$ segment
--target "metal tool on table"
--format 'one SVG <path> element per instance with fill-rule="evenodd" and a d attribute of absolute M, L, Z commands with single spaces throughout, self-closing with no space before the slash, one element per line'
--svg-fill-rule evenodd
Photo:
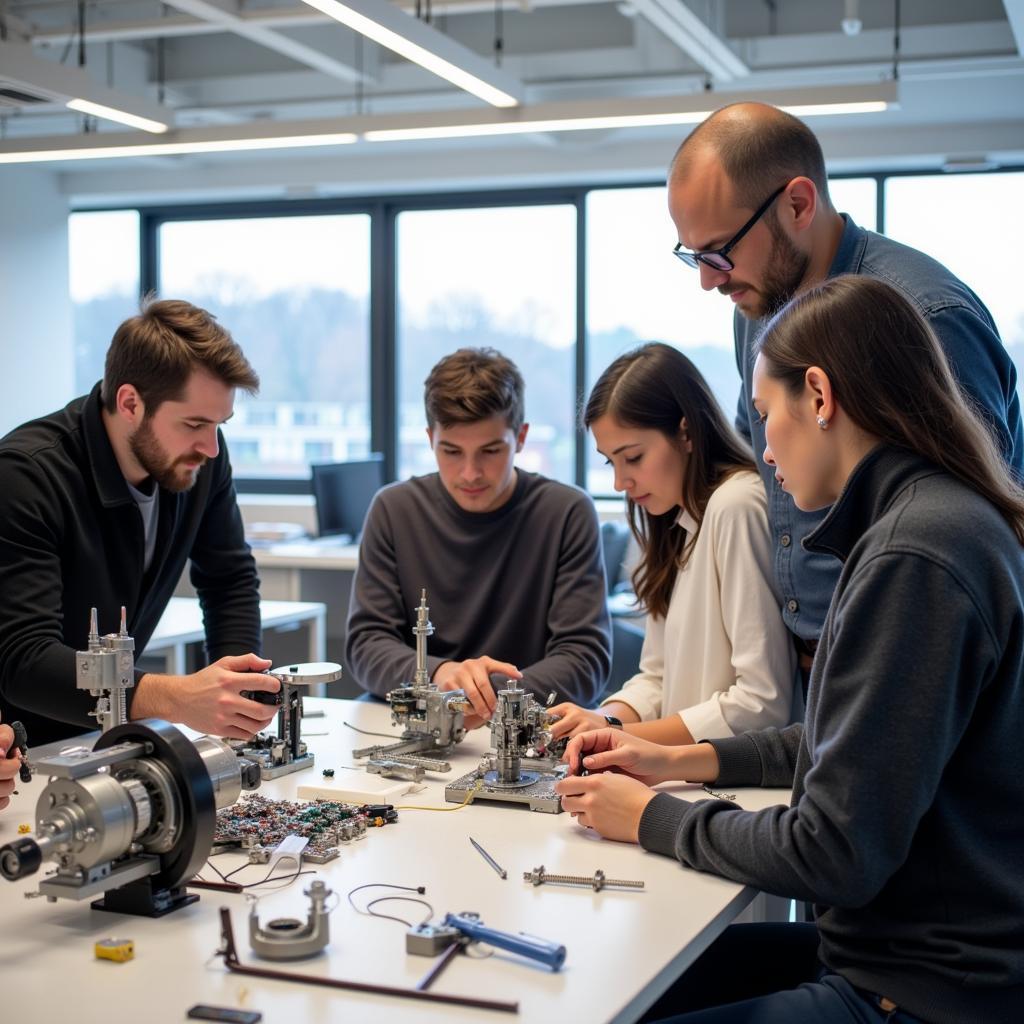
<path fill-rule="evenodd" d="M 128 721 L 126 691 L 134 686 L 134 640 L 127 632 L 126 607 L 120 609 L 120 631 L 100 636 L 98 630 L 98 613 L 95 607 L 91 609 L 87 650 L 76 652 L 76 686 L 97 698 L 96 708 L 88 714 L 96 718 L 102 734 Z"/>
<path fill-rule="evenodd" d="M 254 952 L 263 959 L 280 960 L 300 959 L 316 955 L 329 943 L 329 912 L 325 907 L 327 898 L 332 892 L 323 881 L 315 880 L 305 892 L 310 899 L 310 912 L 305 922 L 292 918 L 279 918 L 271 920 L 265 925 L 260 925 L 257 915 L 256 900 L 252 905 L 249 918 L 250 944 Z"/>

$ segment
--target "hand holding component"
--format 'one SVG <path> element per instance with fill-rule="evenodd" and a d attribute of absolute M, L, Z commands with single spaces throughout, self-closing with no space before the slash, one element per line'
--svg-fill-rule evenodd
<path fill-rule="evenodd" d="M 264 672 L 272 663 L 253 654 L 239 656 L 225 657 L 198 672 L 185 676 L 166 676 L 151 674 L 144 675 L 137 686 L 131 713 L 133 719 L 152 717 L 185 724 L 198 731 L 229 738 L 246 739 L 267 726 L 277 713 L 277 708 L 242 697 L 242 691 L 259 691 L 278 692 L 280 681 Z"/>
<path fill-rule="evenodd" d="M 638 842 L 639 824 L 645 808 L 656 794 L 650 787 L 634 778 L 612 772 L 604 772 L 583 777 L 569 776 L 554 786 L 561 797 L 563 809 L 571 813 L 580 825 L 596 831 L 604 837 L 623 842 Z"/>
<path fill-rule="evenodd" d="M 5 808 L 9 803 L 11 793 L 15 790 L 17 778 L 21 768 L 21 759 L 17 751 L 11 751 L 14 744 L 14 733 L 9 725 L 4 724 L 0 726 L 0 809 Z M 12 756 L 7 756 L 10 751 Z"/>
<path fill-rule="evenodd" d="M 549 713 L 552 717 L 550 729 L 552 739 L 574 737 L 583 733 L 600 729 L 607 728 L 608 723 L 604 714 L 599 710 L 587 709 L 569 702 L 564 702 L 549 709 Z M 552 720 L 557 717 L 558 721 Z"/>
<path fill-rule="evenodd" d="M 570 741 L 563 758 L 569 765 L 571 773 L 578 774 L 581 766 L 591 773 L 610 771 L 631 776 L 649 786 L 671 780 L 707 781 L 701 777 L 686 774 L 687 754 L 695 749 L 693 745 L 687 747 L 656 744 L 613 727 L 577 735 Z M 717 776 L 717 755 L 715 773 Z"/>
<path fill-rule="evenodd" d="M 473 714 L 465 716 L 466 729 L 475 728 L 492 717 L 496 704 L 496 697 L 490 676 L 494 673 L 502 674 L 517 680 L 522 678 L 522 673 L 513 665 L 485 656 L 459 662 L 453 661 L 442 663 L 434 673 L 433 681 L 440 691 L 463 689 L 473 708 Z"/>

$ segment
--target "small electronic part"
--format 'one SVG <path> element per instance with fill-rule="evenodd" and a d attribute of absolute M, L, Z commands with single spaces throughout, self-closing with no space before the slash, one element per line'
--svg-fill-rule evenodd
<path fill-rule="evenodd" d="M 391 691 L 387 696 L 391 709 L 391 723 L 404 729 L 398 742 L 386 745 L 379 744 L 353 751 L 353 756 L 358 759 L 368 758 L 367 770 L 394 778 L 396 766 L 418 767 L 427 771 L 450 772 L 450 764 L 440 758 L 465 737 L 464 714 L 471 706 L 463 690 L 440 691 L 430 678 L 426 663 L 426 640 L 434 631 L 423 589 L 413 631 L 416 641 L 416 667 L 412 681 Z M 384 771 L 376 771 L 382 765 Z"/>
<path fill-rule="evenodd" d="M 223 1024 L 258 1024 L 262 1019 L 262 1012 L 234 1008 L 220 1007 L 204 1004 L 196 1004 L 187 1011 L 187 1018 L 219 1022 Z"/>
<path fill-rule="evenodd" d="M 316 864 L 326 863 L 340 855 L 339 846 L 364 838 L 368 827 L 397 821 L 397 815 L 392 805 L 362 805 L 319 799 L 308 802 L 270 799 L 254 793 L 237 804 L 218 812 L 213 844 L 214 853 L 238 850 L 248 853 L 251 863 L 267 863 L 271 854 L 286 837 L 294 835 L 308 839 L 308 843 L 302 854 L 303 861 Z"/>
<path fill-rule="evenodd" d="M 26 728 L 20 720 L 14 720 L 10 726 L 14 735 L 13 742 L 7 754 L 9 758 L 16 754 L 20 757 L 19 778 L 22 783 L 29 783 L 32 779 L 34 770 L 28 758 L 28 741 Z"/>
<path fill-rule="evenodd" d="M 25 835 L 31 833 L 31 825 L 26 823 L 19 824 L 17 831 L 19 835 Z"/>
<path fill-rule="evenodd" d="M 561 813 L 561 799 L 554 789 L 556 783 L 565 777 L 568 768 L 549 752 L 550 726 L 554 720 L 545 706 L 541 706 L 532 695 L 509 680 L 509 686 L 496 692 L 497 703 L 490 723 L 492 752 L 485 756 L 476 770 L 450 783 L 445 789 L 445 799 L 450 802 L 461 802 L 476 788 L 473 799 L 527 804 L 531 810 L 550 813 Z"/>
<path fill-rule="evenodd" d="M 592 877 L 584 876 L 548 873 L 542 864 L 529 871 L 523 873 L 523 880 L 530 882 L 536 887 L 546 883 L 588 887 L 597 893 L 606 888 L 616 888 L 636 890 L 643 889 L 645 885 L 644 881 L 629 880 L 607 879 L 602 869 L 597 869 Z"/>
<path fill-rule="evenodd" d="M 96 608 L 91 608 L 87 650 L 76 652 L 76 687 L 87 691 L 97 699 L 96 708 L 88 714 L 96 718 L 102 733 L 127 722 L 126 691 L 134 686 L 134 640 L 127 632 L 126 608 L 121 606 L 119 632 L 100 636 L 98 632 L 98 614 Z"/>
<path fill-rule="evenodd" d="M 267 673 L 280 681 L 280 691 L 243 691 L 243 695 L 260 703 L 279 706 L 277 736 L 261 733 L 247 741 L 236 741 L 232 744 L 239 754 L 258 763 L 264 780 L 273 779 L 314 765 L 314 757 L 301 738 L 301 724 L 303 716 L 303 692 L 308 686 L 336 681 L 342 677 L 342 667 L 334 662 L 297 664 L 270 669 Z"/>
<path fill-rule="evenodd" d="M 503 880 L 507 879 L 507 871 L 497 863 L 497 861 L 473 838 L 469 836 L 469 841 L 491 867 Z"/>
<path fill-rule="evenodd" d="M 325 768 L 322 772 L 323 777 L 328 778 L 333 778 L 335 775 L 335 770 L 332 768 Z"/>
<path fill-rule="evenodd" d="M 171 724 L 155 719 L 130 722 L 102 733 L 93 751 L 82 748 L 40 760 L 37 766 L 50 780 L 37 801 L 35 839 L 22 835 L 0 848 L 0 873 L 11 882 L 35 873 L 46 860 L 57 865 L 39 884 L 39 891 L 50 900 L 100 898 L 91 903 L 95 909 L 157 917 L 198 900 L 184 885 L 207 859 L 213 837 L 217 808 L 235 802 L 245 782 L 244 766 L 224 741 L 204 735 L 193 743 Z"/>
<path fill-rule="evenodd" d="M 275 960 L 288 960 L 308 958 L 322 951 L 329 942 L 329 912 L 325 906 L 327 898 L 332 892 L 323 881 L 315 880 L 305 892 L 310 900 L 310 910 L 305 922 L 292 918 L 280 918 L 271 920 L 264 926 L 259 924 L 255 900 L 252 905 L 249 918 L 250 934 L 250 944 L 254 952 L 261 958 Z"/>
<path fill-rule="evenodd" d="M 406 934 L 406 952 L 413 955 L 436 956 L 446 951 L 454 944 L 480 941 L 545 964 L 556 971 L 563 965 L 566 955 L 566 946 L 522 934 L 516 935 L 484 926 L 478 914 L 464 912 L 459 914 L 447 914 L 440 925 L 422 923 L 410 929 Z"/>
<path fill-rule="evenodd" d="M 119 938 L 105 938 L 96 942 L 94 946 L 94 953 L 96 958 L 119 962 L 125 962 L 134 959 L 134 944 L 132 940 Z"/>

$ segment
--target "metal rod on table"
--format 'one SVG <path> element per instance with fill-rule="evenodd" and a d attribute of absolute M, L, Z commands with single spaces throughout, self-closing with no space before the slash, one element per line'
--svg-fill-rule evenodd
<path fill-rule="evenodd" d="M 507 879 L 507 871 L 497 863 L 493 857 L 476 841 L 470 836 L 469 840 L 473 846 L 502 879 Z"/>

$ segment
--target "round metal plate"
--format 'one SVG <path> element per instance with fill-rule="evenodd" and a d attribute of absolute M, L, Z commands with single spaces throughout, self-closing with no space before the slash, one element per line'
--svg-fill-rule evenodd
<path fill-rule="evenodd" d="M 342 678 L 342 668 L 338 663 L 324 662 L 317 663 L 297 663 L 272 668 L 266 673 L 292 685 L 308 685 L 331 682 Z"/>

